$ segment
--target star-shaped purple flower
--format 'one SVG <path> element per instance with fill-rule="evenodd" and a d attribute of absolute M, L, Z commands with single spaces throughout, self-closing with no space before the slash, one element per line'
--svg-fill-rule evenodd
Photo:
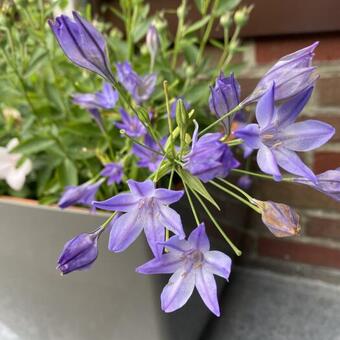
<path fill-rule="evenodd" d="M 180 240 L 178 236 L 171 237 L 164 245 L 169 252 L 144 264 L 136 269 L 137 273 L 148 274 L 165 274 L 174 273 L 161 293 L 161 306 L 163 311 L 168 312 L 174 311 L 182 307 L 192 295 L 195 285 L 202 299 L 206 305 L 216 316 L 220 316 L 220 310 L 217 295 L 217 289 L 214 274 L 222 277 L 228 280 L 231 269 L 231 260 L 229 256 L 219 251 L 210 251 L 210 243 L 205 231 L 205 226 L 203 222 L 197 228 L 193 230 L 187 240 Z"/>
<path fill-rule="evenodd" d="M 72 96 L 73 102 L 78 105 L 84 108 L 89 109 L 113 109 L 115 106 L 119 98 L 118 91 L 114 90 L 110 83 L 103 83 L 103 90 L 95 93 L 77 93 Z"/>
<path fill-rule="evenodd" d="M 239 166 L 239 162 L 234 157 L 228 145 L 220 141 L 223 136 L 221 133 L 207 133 L 198 139 L 198 126 L 196 122 L 196 125 L 192 140 L 192 144 L 191 151 L 183 157 L 184 162 L 184 168 L 193 175 L 199 177 L 204 183 L 216 177 L 225 177 L 229 174 L 230 170 Z"/>
<path fill-rule="evenodd" d="M 145 101 L 149 99 L 154 90 L 156 84 L 157 78 L 156 74 L 149 74 L 144 76 L 140 76 L 135 72 L 134 72 L 130 63 L 126 61 L 126 62 L 116 64 L 117 70 L 117 76 L 119 81 L 130 94 L 137 103 L 140 104 Z"/>
<path fill-rule="evenodd" d="M 110 185 L 114 183 L 120 183 L 122 179 L 123 175 L 123 167 L 120 163 L 110 162 L 112 163 L 107 163 L 104 168 L 101 172 L 100 174 L 105 177 L 109 177 L 108 178 L 107 184 Z"/>
<path fill-rule="evenodd" d="M 138 117 L 134 116 L 130 116 L 125 110 L 121 108 L 119 111 L 121 115 L 122 122 L 120 123 L 115 123 L 115 126 L 120 129 L 124 130 L 128 136 L 135 138 L 141 137 L 145 135 L 146 134 L 146 130 L 145 128 L 138 118 Z"/>
<path fill-rule="evenodd" d="M 80 16 L 77 12 L 73 12 L 73 20 L 65 15 L 62 15 L 56 18 L 55 22 L 49 20 L 49 24 L 60 46 L 66 55 L 72 62 L 81 67 L 85 68 L 98 74 L 108 80 L 112 80 L 113 76 L 111 70 L 110 64 L 106 49 L 106 42 L 101 33 L 97 31 L 95 27 Z"/>
<path fill-rule="evenodd" d="M 270 89 L 274 80 L 275 84 L 275 100 L 282 100 L 287 99 L 314 85 L 315 82 L 318 77 L 314 72 L 316 67 L 311 66 L 315 48 L 320 44 L 316 42 L 311 45 L 281 58 L 274 66 L 270 68 L 257 85 L 252 94 L 245 99 L 241 104 L 246 105 L 257 100 Z"/>
<path fill-rule="evenodd" d="M 246 145 L 254 149 L 259 149 L 257 156 L 257 162 L 261 170 L 266 173 L 273 175 L 274 179 L 279 180 L 282 178 L 279 166 L 288 172 L 306 178 L 316 183 L 316 178 L 312 170 L 303 163 L 296 153 L 296 151 L 310 151 L 324 144 L 333 136 L 335 129 L 328 124 L 315 120 L 308 120 L 296 123 L 295 120 L 308 101 L 312 93 L 313 87 L 308 88 L 289 100 L 278 106 L 274 106 L 275 90 L 275 85 L 273 82 L 272 86 L 259 101 L 256 108 L 256 117 L 258 124 L 250 124 L 235 132 L 236 137 L 243 139 Z"/>
<path fill-rule="evenodd" d="M 322 173 L 316 176 L 318 182 L 314 183 L 307 178 L 298 177 L 293 179 L 294 182 L 308 185 L 317 190 L 336 200 L 336 201 L 340 201 L 340 167 L 334 170 L 329 170 Z"/>
<path fill-rule="evenodd" d="M 79 204 L 89 206 L 91 205 L 100 186 L 103 182 L 103 178 L 97 182 L 92 184 L 85 183 L 81 185 L 77 186 L 67 186 L 64 191 L 58 203 L 59 207 L 63 209 L 68 207 L 72 205 Z"/>
<path fill-rule="evenodd" d="M 161 256 L 164 246 L 160 243 L 164 241 L 166 228 L 175 234 L 181 239 L 185 237 L 180 216 L 175 210 L 171 209 L 168 205 L 177 202 L 183 195 L 183 191 L 175 191 L 161 188 L 155 190 L 155 184 L 150 180 L 139 182 L 132 180 L 127 181 L 131 193 L 121 193 L 105 201 L 96 201 L 92 203 L 96 208 L 113 211 L 125 212 L 114 220 L 111 226 L 109 245 L 109 250 L 113 252 L 119 252 L 123 251 L 133 243 L 140 233 L 144 230 L 148 243 L 155 257 Z"/>
<path fill-rule="evenodd" d="M 152 172 L 156 171 L 164 156 L 158 153 L 161 151 L 159 146 L 153 139 L 150 135 L 146 135 L 144 139 L 144 144 L 151 149 L 156 151 L 154 152 L 140 145 L 136 144 L 133 145 L 132 151 L 139 159 L 137 163 L 139 167 L 148 168 Z M 167 138 L 163 138 L 161 143 L 163 147 L 165 143 Z"/>

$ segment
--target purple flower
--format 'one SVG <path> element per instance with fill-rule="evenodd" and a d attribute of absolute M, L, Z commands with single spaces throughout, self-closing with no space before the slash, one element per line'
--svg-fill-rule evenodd
<path fill-rule="evenodd" d="M 61 271 L 62 275 L 67 274 L 73 271 L 77 270 L 81 270 L 88 269 L 91 265 L 96 259 L 98 254 L 98 247 L 97 245 L 98 239 L 103 229 L 99 228 L 99 229 L 92 233 L 83 233 L 73 238 L 66 243 L 61 253 L 57 262 L 57 268 Z"/>
<path fill-rule="evenodd" d="M 153 150 L 155 150 L 155 152 L 152 151 L 140 145 L 136 144 L 133 145 L 132 151 L 139 159 L 137 163 L 139 167 L 147 168 L 152 172 L 156 171 L 163 158 L 163 157 L 159 152 L 161 151 L 159 145 L 154 141 L 150 135 L 146 135 L 144 139 L 144 144 Z M 162 146 L 166 143 L 166 138 L 161 141 Z"/>
<path fill-rule="evenodd" d="M 113 78 L 106 49 L 106 42 L 103 36 L 88 22 L 80 16 L 77 12 L 73 12 L 73 20 L 65 15 L 62 15 L 56 18 L 55 22 L 49 20 L 49 24 L 60 46 L 63 50 L 65 54 L 72 62 L 81 67 L 85 68 L 98 74 L 108 80 L 112 80 Z"/>
<path fill-rule="evenodd" d="M 73 102 L 81 107 L 88 109 L 113 109 L 115 106 L 119 98 L 118 91 L 114 90 L 110 83 L 104 83 L 102 91 L 94 93 L 87 93 L 83 94 L 81 93 L 77 93 L 72 96 Z"/>
<path fill-rule="evenodd" d="M 329 170 L 320 174 L 316 176 L 317 180 L 315 183 L 311 181 L 307 178 L 298 177 L 293 179 L 293 181 L 299 183 L 308 185 L 317 190 L 323 193 L 336 200 L 336 201 L 340 201 L 340 167 L 334 170 Z"/>
<path fill-rule="evenodd" d="M 252 102 L 256 101 L 270 89 L 275 80 L 275 100 L 281 100 L 289 98 L 311 87 L 314 83 L 318 76 L 314 74 L 315 68 L 311 66 L 315 48 L 320 44 L 316 41 L 314 44 L 283 57 L 271 68 L 267 72 L 260 81 L 251 95 L 246 98 L 241 104 L 246 105 Z"/>
<path fill-rule="evenodd" d="M 88 110 L 92 117 L 95 121 L 102 132 L 105 132 L 105 129 L 104 129 L 102 117 L 100 111 L 96 108 L 90 108 Z"/>
<path fill-rule="evenodd" d="M 163 245 L 159 244 L 164 241 L 165 233 L 165 227 L 182 239 L 185 237 L 180 216 L 177 212 L 170 208 L 168 205 L 177 202 L 183 195 L 183 191 L 176 191 L 165 189 L 155 189 L 155 184 L 150 180 L 139 182 L 132 180 L 127 181 L 131 193 L 121 193 L 107 200 L 93 202 L 94 206 L 100 209 L 122 212 L 125 212 L 113 221 L 111 228 L 109 246 L 109 250 L 113 252 L 119 252 L 123 251 L 131 245 L 142 231 L 143 228 L 149 245 L 155 257 L 160 256 L 163 250 Z"/>
<path fill-rule="evenodd" d="M 301 228 L 299 222 L 300 218 L 296 211 L 289 206 L 285 204 L 268 201 L 260 201 L 254 199 L 253 201 L 260 209 L 263 223 L 267 226 L 270 231 L 277 237 L 284 237 L 293 236 L 298 234 Z"/>
<path fill-rule="evenodd" d="M 247 190 L 248 189 L 251 187 L 253 181 L 252 180 L 250 176 L 248 175 L 243 175 L 245 176 L 241 176 L 238 180 L 237 184 L 242 188 Z"/>
<path fill-rule="evenodd" d="M 316 178 L 312 170 L 307 167 L 296 154 L 296 151 L 310 151 L 326 143 L 333 135 L 335 131 L 333 127 L 325 123 L 315 120 L 308 120 L 296 123 L 295 120 L 309 99 L 314 87 L 310 87 L 301 92 L 278 107 L 274 106 L 275 88 L 274 83 L 272 86 L 259 101 L 256 108 L 256 116 L 258 124 L 250 124 L 235 132 L 236 136 L 243 139 L 246 145 L 253 149 L 259 149 L 257 156 L 257 162 L 261 170 L 266 173 L 273 175 L 275 180 L 281 180 L 282 177 L 279 168 L 279 166 L 290 173 L 307 178 L 316 183 Z"/>
<path fill-rule="evenodd" d="M 65 187 L 65 190 L 62 195 L 58 203 L 59 207 L 63 209 L 68 207 L 72 205 L 79 204 L 83 205 L 90 206 L 95 198 L 98 189 L 103 182 L 103 178 L 97 182 L 92 184 L 85 183 L 81 185 L 77 186 L 69 186 Z"/>
<path fill-rule="evenodd" d="M 140 76 L 135 72 L 134 72 L 130 63 L 126 61 L 127 62 L 121 63 L 116 63 L 117 71 L 117 76 L 119 81 L 130 94 L 137 103 L 139 104 L 149 99 L 154 90 L 156 84 L 157 78 L 156 74 L 149 74 L 144 76 Z"/>
<path fill-rule="evenodd" d="M 171 118 L 175 118 L 176 117 L 176 113 L 177 105 L 179 99 L 182 99 L 184 106 L 186 110 L 189 110 L 191 105 L 190 104 L 190 103 L 186 101 L 183 97 L 177 97 L 173 103 L 171 105 L 170 110 L 170 114 Z"/>
<path fill-rule="evenodd" d="M 209 99 L 209 104 L 210 110 L 220 117 L 227 113 L 236 107 L 240 102 L 240 86 L 237 80 L 235 79 L 233 73 L 228 77 L 224 76 L 223 72 L 216 79 L 214 88 L 211 88 L 211 93 Z M 230 123 L 233 119 L 236 113 L 231 117 L 231 116 L 224 119 L 222 123 L 226 131 L 229 131 L 230 127 Z"/>
<path fill-rule="evenodd" d="M 114 183 L 120 183 L 122 179 L 123 175 L 123 168 L 121 164 L 120 163 L 116 163 L 112 162 L 107 164 L 106 164 L 104 168 L 101 172 L 100 174 L 105 177 L 108 177 L 108 182 L 107 180 L 108 185 L 110 185 Z"/>
<path fill-rule="evenodd" d="M 147 32 L 146 37 L 146 44 L 151 56 L 151 62 L 153 66 L 157 54 L 160 43 L 160 41 L 157 29 L 156 28 L 154 25 L 150 25 Z"/>
<path fill-rule="evenodd" d="M 126 132 L 127 135 L 131 137 L 136 138 L 143 136 L 147 133 L 145 128 L 138 118 L 138 117 L 134 116 L 130 116 L 125 110 L 121 108 L 119 111 L 121 114 L 122 121 L 121 123 L 117 123 L 115 124 L 117 128 L 122 129 Z"/>
<path fill-rule="evenodd" d="M 187 240 L 181 240 L 176 236 L 171 237 L 164 245 L 170 251 L 161 256 L 152 260 L 137 268 L 136 271 L 143 274 L 167 274 L 174 273 L 170 278 L 169 282 L 164 288 L 161 294 L 161 306 L 163 311 L 168 312 L 174 311 L 182 307 L 192 295 L 195 285 L 202 299 L 206 305 L 216 316 L 220 316 L 220 310 L 217 295 L 217 289 L 214 274 L 222 277 L 228 280 L 231 269 L 231 259 L 225 254 L 219 251 L 210 251 L 210 243 L 205 231 L 205 226 L 203 222 L 195 229 L 191 233 Z"/>
<path fill-rule="evenodd" d="M 195 121 L 196 125 L 192 140 L 192 144 L 191 151 L 183 157 L 184 162 L 184 168 L 193 175 L 199 177 L 204 183 L 216 177 L 225 177 L 229 174 L 230 170 L 239 166 L 239 162 L 234 157 L 228 145 L 221 142 L 222 134 L 220 133 L 209 133 L 204 135 L 198 140 L 198 126 Z"/>

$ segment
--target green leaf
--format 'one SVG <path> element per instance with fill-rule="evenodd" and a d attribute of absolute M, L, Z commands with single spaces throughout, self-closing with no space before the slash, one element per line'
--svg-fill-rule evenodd
<path fill-rule="evenodd" d="M 38 49 L 33 55 L 27 68 L 24 73 L 24 78 L 28 77 L 39 69 L 39 68 L 43 63 L 48 54 L 48 52 L 40 49 Z"/>
<path fill-rule="evenodd" d="M 45 92 L 47 97 L 56 108 L 62 110 L 63 112 L 64 107 L 64 103 L 61 97 L 61 95 L 60 93 L 53 84 L 46 82 L 45 83 Z"/>
<path fill-rule="evenodd" d="M 177 171 L 179 175 L 185 183 L 191 190 L 196 192 L 198 193 L 211 203 L 219 210 L 220 210 L 219 206 L 206 189 L 200 180 L 196 177 L 190 174 L 190 173 L 183 169 L 178 169 Z"/>
<path fill-rule="evenodd" d="M 73 185 L 77 185 L 78 183 L 78 173 L 77 169 L 75 165 L 72 161 L 67 158 L 66 158 L 62 164 L 58 167 L 58 176 L 61 186 Z"/>
<path fill-rule="evenodd" d="M 215 39 L 210 39 L 209 41 L 212 46 L 213 44 L 213 46 L 222 50 L 224 50 L 225 47 L 224 47 L 223 43 L 222 43 L 219 41 Z"/>
<path fill-rule="evenodd" d="M 186 35 L 194 32 L 198 30 L 204 26 L 209 20 L 210 19 L 210 15 L 208 15 L 191 25 L 185 30 L 184 35 Z"/>
<path fill-rule="evenodd" d="M 210 0 L 195 0 L 195 3 L 198 9 L 202 15 L 205 14 L 210 2 Z"/>
<path fill-rule="evenodd" d="M 198 52 L 198 48 L 194 45 L 184 45 L 182 48 L 185 58 L 189 64 L 194 64 L 196 60 Z"/>
<path fill-rule="evenodd" d="M 234 9 L 240 4 L 241 0 L 223 0 L 225 1 L 220 1 L 220 3 L 215 12 L 216 15 L 219 16 L 225 14 L 225 13 Z"/>
<path fill-rule="evenodd" d="M 29 139 L 26 139 L 28 140 L 22 142 L 11 151 L 14 153 L 21 153 L 25 155 L 28 155 L 40 152 L 41 151 L 45 150 L 50 147 L 54 145 L 55 141 L 48 138 L 40 137 L 33 137 Z"/>

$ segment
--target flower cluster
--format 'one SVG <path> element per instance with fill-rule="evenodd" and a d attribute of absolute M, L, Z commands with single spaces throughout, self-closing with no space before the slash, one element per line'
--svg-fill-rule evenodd
<path fill-rule="evenodd" d="M 90 150 L 100 162 L 87 171 L 87 180 L 78 185 L 66 186 L 59 202 L 61 209 L 77 204 L 112 212 L 111 217 L 92 233 L 82 233 L 66 243 L 60 255 L 57 268 L 64 274 L 88 268 L 97 259 L 99 238 L 105 230 L 110 232 L 108 250 L 114 253 L 125 251 L 143 232 L 154 258 L 135 269 L 140 274 L 172 274 L 161 294 L 161 309 L 166 312 L 172 312 L 182 307 L 189 299 L 195 287 L 205 304 L 216 317 L 220 315 L 215 274 L 228 281 L 231 271 L 232 258 L 223 252 L 211 249 L 204 221 L 208 218 L 237 256 L 242 253 L 223 231 L 207 202 L 216 208 L 221 209 L 210 191 L 211 186 L 240 201 L 261 215 L 263 223 L 275 237 L 295 236 L 300 231 L 299 216 L 294 209 L 283 203 L 257 200 L 244 190 L 250 188 L 252 176 L 307 185 L 339 201 L 340 197 L 340 168 L 316 175 L 300 158 L 298 153 L 313 150 L 323 145 L 331 139 L 335 131 L 329 124 L 314 120 L 296 121 L 311 97 L 318 76 L 311 63 L 317 43 L 282 58 L 265 74 L 251 94 L 241 101 L 241 88 L 234 75 L 225 76 L 223 72 L 230 58 L 226 50 L 214 74 L 215 84 L 205 98 L 205 108 L 209 107 L 212 114 L 201 121 L 190 93 L 171 93 L 172 88 L 178 85 L 169 72 L 161 72 L 157 65 L 163 62 L 164 38 L 154 23 L 150 26 L 145 37 L 150 62 L 149 69 L 140 68 L 132 56 L 115 60 L 116 72 L 112 72 L 105 39 L 92 25 L 75 12 L 72 19 L 63 15 L 50 22 L 52 30 L 64 53 L 75 64 L 105 78 L 102 90 L 92 93 L 74 93 L 72 99 L 74 104 L 89 111 L 100 128 L 96 130 L 101 147 Z M 31 161 L 20 162 L 21 156 L 11 144 L 0 153 L 5 167 L 0 168 L 0 175 L 15 189 L 20 189 L 26 176 L 31 169 Z M 187 236 L 180 215 L 173 204 L 189 204 L 196 226 Z M 242 147 L 244 158 L 257 150 L 257 163 L 261 173 L 243 169 L 238 147 Z M 182 85 L 185 90 L 190 87 L 195 66 L 187 65 L 187 79 Z M 249 15 L 250 9 L 246 8 L 237 15 L 235 20 L 240 26 L 244 26 L 244 15 Z M 68 158 L 66 163 L 58 175 L 74 169 Z M 178 48 L 172 52 L 171 64 L 176 70 Z M 203 65 L 201 51 L 195 65 Z M 159 82 L 163 76 L 169 76 L 169 84 L 165 79 L 161 87 Z M 52 143 L 58 145 L 58 135 Z M 184 195 L 188 203 L 180 202 Z M 98 191 L 102 200 L 95 199 Z M 85 156 L 81 160 L 91 164 Z M 240 177 L 235 181 L 231 174 Z M 180 17 L 185 11 L 178 11 Z M 256 104 L 255 111 L 250 104 Z M 183 99 L 190 98 L 190 103 Z"/>

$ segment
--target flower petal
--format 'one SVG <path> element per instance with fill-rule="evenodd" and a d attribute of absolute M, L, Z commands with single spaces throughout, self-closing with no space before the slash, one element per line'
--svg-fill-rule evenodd
<path fill-rule="evenodd" d="M 143 219 L 139 219 L 139 211 L 136 209 L 132 211 L 124 214 L 115 219 L 113 224 L 112 224 L 109 241 L 109 250 L 113 252 L 121 252 L 123 251 L 134 242 L 141 232 L 144 226 Z"/>
<path fill-rule="evenodd" d="M 277 148 L 273 151 L 278 164 L 280 167 L 293 174 L 308 178 L 313 182 L 316 182 L 317 180 L 315 175 L 310 168 L 305 165 L 294 151 L 289 150 L 285 148 Z"/>
<path fill-rule="evenodd" d="M 127 181 L 127 182 L 130 189 L 133 194 L 138 196 L 141 197 L 148 197 L 152 196 L 155 190 L 155 186 L 153 182 L 150 180 L 149 179 L 144 181 L 145 182 L 139 182 L 131 179 Z"/>
<path fill-rule="evenodd" d="M 228 280 L 230 274 L 232 261 L 230 257 L 227 255 L 219 251 L 209 251 L 204 254 L 204 256 L 205 262 L 204 267 L 212 273 L 222 277 Z"/>
<path fill-rule="evenodd" d="M 260 133 L 260 128 L 258 124 L 249 124 L 244 127 L 234 132 L 234 135 L 238 138 L 240 138 L 244 140 L 244 144 L 249 147 L 253 149 L 257 149 L 259 148 L 261 144 Z"/>
<path fill-rule="evenodd" d="M 192 245 L 195 249 L 202 251 L 208 251 L 210 248 L 210 243 L 205 230 L 205 224 L 201 223 L 192 231 L 188 238 L 188 240 Z"/>
<path fill-rule="evenodd" d="M 6 177 L 6 181 L 9 186 L 14 190 L 16 191 L 20 191 L 22 188 L 25 182 L 26 174 L 22 171 L 19 169 L 13 168 L 7 173 Z"/>
<path fill-rule="evenodd" d="M 180 239 L 184 239 L 185 237 L 185 233 L 184 233 L 180 215 L 174 210 L 171 208 L 167 206 L 160 206 L 159 209 L 159 215 L 157 219 L 157 223 L 173 232 L 174 234 L 178 235 Z"/>
<path fill-rule="evenodd" d="M 281 180 L 282 177 L 275 158 L 273 153 L 272 152 L 268 147 L 263 144 L 262 144 L 257 154 L 257 162 L 259 166 L 262 171 L 268 174 L 273 175 L 275 180 Z"/>
<path fill-rule="evenodd" d="M 161 294 L 161 307 L 163 311 L 167 312 L 171 312 L 176 310 L 182 307 L 188 300 L 192 294 L 195 284 L 195 275 L 192 270 L 186 271 L 186 268 L 182 267 L 175 272 L 171 277 L 168 283 L 164 288 Z"/>
<path fill-rule="evenodd" d="M 274 95 L 275 83 L 273 82 L 272 86 L 268 89 L 266 93 L 260 98 L 256 107 L 256 118 L 258 123 L 261 128 L 262 129 L 268 126 L 272 121 L 274 113 Z"/>
<path fill-rule="evenodd" d="M 165 247 L 170 249 L 172 253 L 181 254 L 186 251 L 190 250 L 191 247 L 190 246 L 189 242 L 184 239 L 180 239 L 178 235 L 177 235 L 170 237 L 171 238 L 167 241 L 162 243 Z"/>
<path fill-rule="evenodd" d="M 128 212 L 133 210 L 137 208 L 140 197 L 130 193 L 122 193 L 103 201 L 94 201 L 93 204 L 95 207 L 104 210 L 115 211 Z"/>
<path fill-rule="evenodd" d="M 164 274 L 173 273 L 177 270 L 182 266 L 182 260 L 181 256 L 176 255 L 173 253 L 167 253 L 158 258 L 155 258 L 136 268 L 136 272 L 143 274 Z"/>
<path fill-rule="evenodd" d="M 330 125 L 320 121 L 314 120 L 308 120 L 292 124 L 285 128 L 280 134 L 284 146 L 288 149 L 295 151 L 309 151 L 319 147 L 327 142 L 335 133 L 335 129 Z"/>
<path fill-rule="evenodd" d="M 220 316 L 220 310 L 217 295 L 217 288 L 214 276 L 209 272 L 205 270 L 202 267 L 196 270 L 196 282 L 195 280 L 196 287 L 201 297 L 205 304 L 216 316 Z"/>
<path fill-rule="evenodd" d="M 308 101 L 309 100 L 315 86 L 310 86 L 293 97 L 287 101 L 277 108 L 274 114 L 274 121 L 276 126 L 282 128 L 287 126 L 293 123 L 298 115 L 302 110 L 305 106 Z"/>
<path fill-rule="evenodd" d="M 160 203 L 168 205 L 176 202 L 180 200 L 182 197 L 184 193 L 184 191 L 182 190 L 171 190 L 160 188 L 161 189 L 156 189 L 155 192 L 154 196 Z"/>

